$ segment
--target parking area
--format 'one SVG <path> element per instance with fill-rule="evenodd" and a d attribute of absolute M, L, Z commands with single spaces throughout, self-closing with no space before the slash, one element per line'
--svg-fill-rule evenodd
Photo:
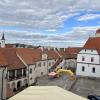
<path fill-rule="evenodd" d="M 78 78 L 77 81 L 73 81 L 69 79 L 67 75 L 64 75 L 58 78 L 51 78 L 47 76 L 44 76 L 37 79 L 37 84 L 35 85 L 42 86 L 58 86 L 66 90 L 70 90 L 72 92 L 81 96 L 86 97 L 90 94 L 96 95 L 100 95 L 100 88 L 99 83 L 100 85 L 100 78 L 99 80 L 95 79 L 97 80 L 92 79 L 82 78 Z"/>
<path fill-rule="evenodd" d="M 37 79 L 37 84 L 35 85 L 42 86 L 58 86 L 64 88 L 62 89 L 67 89 L 68 90 L 73 82 L 74 81 L 69 80 L 68 76 L 64 75 L 63 75 L 58 78 L 50 78 L 50 77 L 46 75 L 46 76 L 41 77 Z"/>

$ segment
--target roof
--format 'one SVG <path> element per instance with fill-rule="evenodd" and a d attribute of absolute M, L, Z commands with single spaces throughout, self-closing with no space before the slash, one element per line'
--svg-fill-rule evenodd
<path fill-rule="evenodd" d="M 5 44 L 5 47 L 8 48 L 13 48 L 14 47 L 13 44 Z"/>
<path fill-rule="evenodd" d="M 82 97 L 68 91 L 56 86 L 31 86 L 21 92 L 17 94 L 9 99 L 7 100 L 88 100 L 86 98 Z"/>
<path fill-rule="evenodd" d="M 40 61 L 42 56 L 42 52 L 41 49 L 37 49 L 25 48 L 16 48 L 17 52 L 18 55 L 23 59 L 26 64 L 33 64 L 37 61 Z"/>
<path fill-rule="evenodd" d="M 7 61 L 3 53 L 3 51 L 0 51 L 0 67 L 3 67 L 8 65 Z M 1 49 L 1 48 L 0 47 L 0 49 Z"/>
<path fill-rule="evenodd" d="M 62 61 L 62 59 L 60 58 L 58 59 L 57 60 L 52 66 L 52 68 L 56 68 Z"/>
<path fill-rule="evenodd" d="M 48 50 L 44 52 L 48 55 L 48 59 L 56 59 L 60 58 L 60 57 L 55 50 L 51 49 L 52 50 Z"/>
<path fill-rule="evenodd" d="M 100 37 L 90 37 L 86 42 L 83 48 L 86 49 L 93 49 L 97 50 L 100 55 Z"/>
<path fill-rule="evenodd" d="M 60 55 L 63 59 L 64 58 L 66 57 L 65 52 L 63 48 L 62 48 L 59 50 L 56 49 L 56 50 Z"/>
<path fill-rule="evenodd" d="M 96 34 L 100 34 L 100 30 L 99 28 L 96 32 Z"/>
<path fill-rule="evenodd" d="M 0 48 L 0 53 L 2 53 L 2 54 L 4 58 L 3 57 L 4 60 L 0 63 L 4 63 L 2 62 L 7 63 L 7 68 L 8 70 L 17 69 L 24 68 L 25 66 L 22 62 L 17 56 L 16 53 L 16 49 L 12 48 Z M 0 59 L 2 59 L 1 55 L 0 55 Z"/>
<path fill-rule="evenodd" d="M 4 33 L 3 34 L 1 40 L 5 40 Z"/>
<path fill-rule="evenodd" d="M 70 48 L 66 48 L 65 53 L 67 59 L 72 58 L 72 59 L 76 59 L 77 57 L 78 52 L 83 48 L 79 47 L 68 47 Z"/>

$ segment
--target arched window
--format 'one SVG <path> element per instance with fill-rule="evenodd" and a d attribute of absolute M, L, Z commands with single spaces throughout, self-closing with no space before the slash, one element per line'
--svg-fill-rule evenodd
<path fill-rule="evenodd" d="M 82 67 L 82 71 L 85 71 L 85 67 L 83 65 Z"/>
<path fill-rule="evenodd" d="M 95 67 L 93 67 L 92 70 L 93 73 L 95 73 Z"/>

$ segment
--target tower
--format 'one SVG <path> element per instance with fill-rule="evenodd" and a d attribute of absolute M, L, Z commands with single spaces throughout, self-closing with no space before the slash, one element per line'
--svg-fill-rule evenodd
<path fill-rule="evenodd" d="M 100 37 L 100 29 L 98 29 L 95 34 L 95 37 Z"/>
<path fill-rule="evenodd" d="M 1 48 L 5 48 L 5 41 L 4 32 L 1 39 Z"/>

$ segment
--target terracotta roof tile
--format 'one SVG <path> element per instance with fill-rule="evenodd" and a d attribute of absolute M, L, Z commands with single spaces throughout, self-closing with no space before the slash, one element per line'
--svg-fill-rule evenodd
<path fill-rule="evenodd" d="M 99 28 L 96 32 L 97 35 L 99 33 L 100 35 L 100 30 Z"/>
<path fill-rule="evenodd" d="M 0 48 L 0 53 L 1 51 L 4 57 L 6 63 L 7 61 L 8 67 L 7 65 L 8 70 L 17 69 L 24 68 L 25 66 L 22 62 L 17 56 L 16 53 L 16 49 L 12 48 Z M 0 56 L 0 58 L 1 58 L 1 57 Z"/>
<path fill-rule="evenodd" d="M 26 48 L 17 48 L 17 54 L 28 64 L 33 64 L 37 61 L 41 60 L 41 56 L 42 52 L 40 49 L 36 49 Z"/>
<path fill-rule="evenodd" d="M 2 51 L 0 51 L 0 67 L 2 67 L 8 65 L 7 61 L 6 60 L 5 56 L 4 56 Z"/>
<path fill-rule="evenodd" d="M 100 37 L 92 37 L 88 39 L 85 44 L 83 48 L 86 49 L 93 49 L 97 50 L 100 55 Z"/>
<path fill-rule="evenodd" d="M 48 59 L 57 59 L 61 57 L 57 54 L 57 52 L 52 49 L 53 50 L 49 50 L 45 52 L 48 56 Z"/>
<path fill-rule="evenodd" d="M 77 57 L 78 52 L 83 48 L 80 47 L 68 47 L 70 48 L 66 48 L 65 52 L 67 60 L 68 59 L 73 58 L 71 59 L 76 59 Z"/>

